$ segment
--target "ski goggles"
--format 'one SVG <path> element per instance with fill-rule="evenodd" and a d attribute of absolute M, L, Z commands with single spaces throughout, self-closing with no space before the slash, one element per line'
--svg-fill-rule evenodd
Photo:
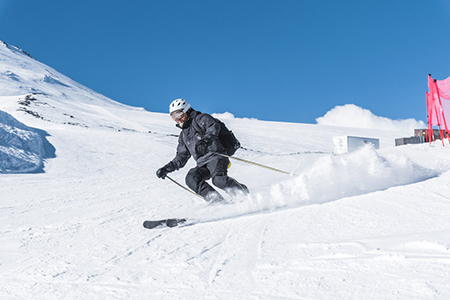
<path fill-rule="evenodd" d="M 170 115 L 175 122 L 176 120 L 176 122 L 182 118 L 185 114 L 186 113 L 182 110 L 179 110 L 172 112 Z"/>

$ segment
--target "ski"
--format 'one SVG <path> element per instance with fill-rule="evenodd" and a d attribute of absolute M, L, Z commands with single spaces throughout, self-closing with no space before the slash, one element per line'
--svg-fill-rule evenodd
<path fill-rule="evenodd" d="M 172 218 L 170 219 L 154 220 L 150 220 L 144 221 L 143 226 L 144 227 L 148 229 L 152 229 L 164 225 L 168 227 L 175 227 L 186 222 L 188 220 L 183 218 L 181 219 Z"/>

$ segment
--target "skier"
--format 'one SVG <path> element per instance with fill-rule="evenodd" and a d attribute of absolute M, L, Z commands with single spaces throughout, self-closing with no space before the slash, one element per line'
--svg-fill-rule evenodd
<path fill-rule="evenodd" d="M 217 120 L 208 114 L 195 111 L 185 99 L 176 99 L 169 106 L 170 115 L 177 124 L 176 126 L 182 130 L 178 140 L 177 152 L 175 158 L 156 172 L 157 177 L 164 179 L 168 173 L 178 170 L 184 167 L 191 156 L 197 161 L 197 166 L 189 170 L 186 176 L 186 184 L 195 192 L 202 197 L 208 202 L 219 202 L 225 199 L 210 185 L 205 181 L 212 178 L 212 183 L 217 187 L 232 195 L 239 193 L 247 194 L 249 191 L 247 187 L 227 175 L 227 168 L 229 164 L 229 158 L 218 155 L 217 153 L 226 154 L 225 149 L 219 139 L 219 134 L 221 127 Z M 196 128 L 204 130 L 203 136 Z"/>

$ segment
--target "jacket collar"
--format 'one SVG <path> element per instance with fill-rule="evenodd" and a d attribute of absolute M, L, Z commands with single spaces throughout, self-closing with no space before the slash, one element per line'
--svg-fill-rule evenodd
<path fill-rule="evenodd" d="M 192 109 L 189 109 L 187 113 L 188 117 L 186 121 L 184 122 L 182 126 L 180 126 L 177 122 L 176 127 L 177 127 L 183 130 L 188 128 L 191 124 L 193 119 L 201 112 L 196 111 L 191 108 Z"/>

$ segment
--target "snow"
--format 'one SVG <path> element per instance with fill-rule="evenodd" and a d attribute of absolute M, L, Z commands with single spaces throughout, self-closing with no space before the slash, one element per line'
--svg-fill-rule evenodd
<path fill-rule="evenodd" d="M 410 120 L 392 120 L 367 114 L 367 123 L 362 115 L 352 125 L 337 123 L 299 124 L 235 118 L 231 113 L 217 114 L 237 136 L 245 148 L 238 151 L 235 156 L 292 173 L 291 176 L 233 160 L 229 175 L 248 185 L 252 195 L 234 199 L 223 205 L 208 205 L 169 181 L 158 179 L 154 172 L 175 156 L 178 131 L 168 114 L 153 113 L 113 101 L 81 85 L 10 46 L 0 43 L 0 129 L 8 133 L 8 139 L 0 141 L 1 149 L 20 151 L 11 139 L 21 140 L 24 157 L 41 165 L 37 170 L 13 162 L 8 168 L 15 171 L 0 174 L 0 299 L 450 299 L 450 150 L 448 142 L 395 147 L 394 138 L 412 135 L 414 127 L 421 123 Z M 332 137 L 345 135 L 380 138 L 380 150 L 368 147 L 343 155 L 332 155 Z M 142 227 L 143 220 L 168 217 L 190 217 L 187 226 L 149 230 Z M 341 120 L 351 119 L 354 112 L 367 110 L 351 106 L 351 110 L 334 108 L 322 120 L 333 114 Z M 183 185 L 186 171 L 195 165 L 191 160 L 184 169 L 170 175 Z"/>

